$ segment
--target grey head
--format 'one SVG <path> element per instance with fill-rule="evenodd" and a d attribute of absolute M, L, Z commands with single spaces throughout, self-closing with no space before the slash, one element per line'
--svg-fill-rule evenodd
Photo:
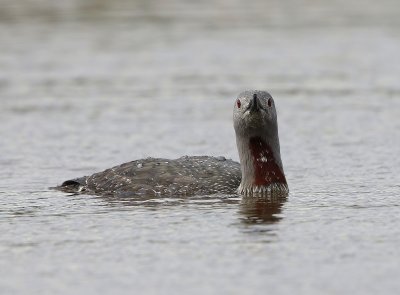
<path fill-rule="evenodd" d="M 281 161 L 277 118 L 277 114 L 274 100 L 268 92 L 264 91 L 251 90 L 240 93 L 235 102 L 233 116 L 234 126 L 241 167 L 242 178 L 241 183 L 238 189 L 239 194 L 247 195 L 270 195 L 287 194 L 288 188 Z"/>

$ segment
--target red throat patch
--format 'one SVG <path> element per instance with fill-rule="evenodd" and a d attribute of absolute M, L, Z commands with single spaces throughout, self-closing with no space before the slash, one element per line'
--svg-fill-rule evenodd
<path fill-rule="evenodd" d="M 278 183 L 287 184 L 285 176 L 283 172 L 279 167 L 276 162 L 272 151 L 269 145 L 264 142 L 260 137 L 254 137 L 250 139 L 249 145 L 251 153 L 253 157 L 253 161 L 255 173 L 253 184 L 257 186 L 266 186 L 273 183 Z"/>

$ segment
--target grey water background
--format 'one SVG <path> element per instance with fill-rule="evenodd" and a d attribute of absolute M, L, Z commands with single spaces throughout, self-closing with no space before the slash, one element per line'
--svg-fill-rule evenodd
<path fill-rule="evenodd" d="M 400 79 L 400 5 L 398 1 L 180 1 L 53 1 L 1 1 L 0 16 L 0 294 L 222 294 L 398 294 L 400 287 Z M 231 117 L 234 99 L 241 90 L 254 88 L 271 91 L 277 104 L 282 158 L 291 191 L 288 200 L 280 202 L 245 202 L 238 196 L 221 196 L 138 200 L 109 198 L 84 195 L 73 196 L 48 189 L 67 179 L 92 173 L 130 160 L 149 156 L 175 158 L 184 155 L 221 155 L 238 160 Z"/>

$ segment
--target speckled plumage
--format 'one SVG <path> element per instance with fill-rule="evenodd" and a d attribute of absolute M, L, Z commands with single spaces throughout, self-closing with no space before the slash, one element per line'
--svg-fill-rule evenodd
<path fill-rule="evenodd" d="M 216 193 L 235 194 L 241 179 L 240 164 L 222 157 L 194 156 L 193 157 L 185 156 L 174 160 L 158 158 L 148 158 L 134 161 L 123 164 L 92 175 L 64 182 L 59 188 L 64 191 L 100 194 L 161 196 L 198 195 L 207 195 Z"/>
<path fill-rule="evenodd" d="M 237 193 L 247 196 L 271 196 L 289 193 L 281 159 L 278 133 L 277 116 L 274 100 L 267 91 L 243 91 L 235 101 L 233 119 L 240 164 L 222 157 L 194 156 L 185 156 L 174 160 L 154 158 L 141 159 L 123 164 L 92 175 L 66 181 L 57 188 L 67 192 L 107 195 L 178 196 L 221 194 L 232 194 Z"/>

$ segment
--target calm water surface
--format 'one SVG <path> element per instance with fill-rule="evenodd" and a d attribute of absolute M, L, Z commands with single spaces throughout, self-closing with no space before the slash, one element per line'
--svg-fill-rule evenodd
<path fill-rule="evenodd" d="M 257 294 L 398 294 L 400 287 L 400 91 L 400 12 L 396 1 L 342 3 L 335 1 L 316 4 L 255 1 L 252 7 L 237 2 L 192 4 L 175 1 L 161 2 L 89 1 L 61 6 L 41 0 L 36 7 L 24 0 L 18 5 L 8 0 L 0 16 L 0 233 L 0 294 Z M 223 155 L 238 160 L 231 117 L 234 99 L 239 92 L 251 88 L 270 90 L 277 104 L 282 157 L 291 192 L 285 201 L 242 200 L 239 196 L 221 196 L 141 200 L 68 195 L 48 189 L 69 178 L 88 174 L 134 159 L 150 156 L 174 158 L 184 155 Z"/>

